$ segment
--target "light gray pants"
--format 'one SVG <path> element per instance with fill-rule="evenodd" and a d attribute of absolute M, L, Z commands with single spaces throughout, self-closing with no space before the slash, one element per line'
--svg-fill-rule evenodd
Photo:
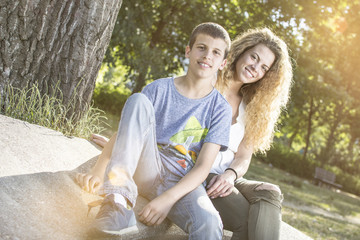
<path fill-rule="evenodd" d="M 156 140 L 156 128 L 154 108 L 146 96 L 140 93 L 138 93 L 129 97 L 123 109 L 120 121 L 116 139 L 111 158 L 106 170 L 105 174 L 103 190 L 105 194 L 118 193 L 124 196 L 134 207 L 138 193 L 151 200 L 176 184 L 181 179 L 174 175 L 164 168 L 159 155 Z M 207 195 L 204 186 L 201 185 L 176 202 L 169 213 L 168 218 L 189 234 L 189 239 L 198 239 L 211 240 L 221 239 L 223 226 L 220 216 Z"/>
<path fill-rule="evenodd" d="M 280 235 L 281 213 L 281 204 L 283 197 L 277 186 L 267 183 L 255 181 L 251 181 L 241 178 L 236 181 L 234 191 L 229 196 L 222 198 L 217 198 L 212 200 L 213 204 L 219 212 L 223 222 L 224 228 L 233 232 L 232 240 L 278 240 Z M 207 179 L 208 183 L 215 174 L 210 174 Z"/>

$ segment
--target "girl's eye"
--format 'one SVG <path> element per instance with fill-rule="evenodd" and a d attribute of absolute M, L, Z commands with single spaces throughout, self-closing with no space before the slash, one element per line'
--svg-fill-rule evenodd
<path fill-rule="evenodd" d="M 266 73 L 268 70 L 266 67 L 262 67 L 263 72 Z"/>
<path fill-rule="evenodd" d="M 251 55 L 251 58 L 255 60 L 256 58 L 256 56 L 255 55 Z"/>
<path fill-rule="evenodd" d="M 215 51 L 213 52 L 217 55 L 220 55 L 220 52 L 219 51 Z"/>

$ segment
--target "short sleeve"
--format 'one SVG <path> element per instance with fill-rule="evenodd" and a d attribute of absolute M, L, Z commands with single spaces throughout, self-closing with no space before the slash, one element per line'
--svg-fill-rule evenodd
<path fill-rule="evenodd" d="M 141 93 L 145 95 L 153 104 L 154 102 L 155 91 L 152 83 L 151 83 L 147 85 L 143 88 L 143 89 Z"/>
<path fill-rule="evenodd" d="M 220 151 L 226 151 L 228 147 L 229 141 L 230 129 L 231 125 L 232 111 L 230 105 L 224 100 L 223 99 L 222 103 L 217 105 L 214 109 L 214 111 L 212 117 L 211 125 L 208 133 L 204 140 L 204 142 L 209 142 L 217 144 L 221 146 Z"/>

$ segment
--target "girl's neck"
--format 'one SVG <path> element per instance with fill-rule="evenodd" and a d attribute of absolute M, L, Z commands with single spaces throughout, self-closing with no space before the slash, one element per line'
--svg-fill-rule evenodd
<path fill-rule="evenodd" d="M 225 90 L 225 96 L 234 96 L 239 95 L 241 87 L 242 87 L 243 83 L 241 82 L 232 81 L 229 83 L 229 87 Z"/>

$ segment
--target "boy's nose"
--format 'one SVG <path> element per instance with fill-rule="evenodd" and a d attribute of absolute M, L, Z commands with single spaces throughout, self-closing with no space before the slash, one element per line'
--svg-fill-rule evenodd
<path fill-rule="evenodd" d="M 211 59 L 211 52 L 210 51 L 206 51 L 204 54 L 204 58 L 207 59 Z"/>

